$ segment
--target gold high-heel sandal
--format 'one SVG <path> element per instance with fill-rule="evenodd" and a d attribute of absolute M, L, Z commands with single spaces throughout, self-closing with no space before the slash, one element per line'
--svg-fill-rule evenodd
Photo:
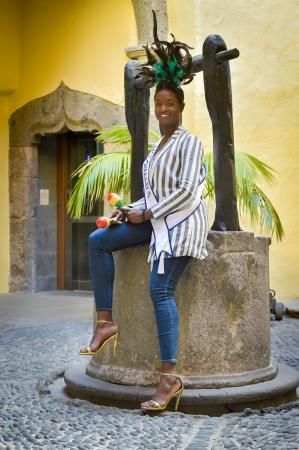
<path fill-rule="evenodd" d="M 118 331 L 112 335 L 102 342 L 102 343 L 97 350 L 92 351 L 90 346 L 86 346 L 87 352 L 81 352 L 80 350 L 79 355 L 82 356 L 92 356 L 96 354 L 101 350 L 103 349 L 104 345 L 113 339 L 114 341 L 114 345 L 113 354 L 115 357 L 117 348 L 118 342 Z M 111 322 L 103 320 L 97 320 L 96 323 L 109 323 L 113 324 L 113 322 Z"/>
<path fill-rule="evenodd" d="M 177 378 L 180 382 L 181 383 L 181 387 L 174 393 L 164 402 L 160 403 L 152 399 L 141 404 L 141 409 L 145 411 L 165 411 L 169 403 L 172 399 L 176 397 L 175 410 L 176 411 L 177 411 L 179 403 L 182 393 L 184 389 L 183 383 L 180 377 L 175 374 L 167 373 L 161 373 L 161 375 L 169 376 L 173 376 Z"/>

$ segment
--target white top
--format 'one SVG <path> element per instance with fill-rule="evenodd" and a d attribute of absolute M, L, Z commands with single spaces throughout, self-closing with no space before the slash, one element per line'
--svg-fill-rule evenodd
<path fill-rule="evenodd" d="M 144 163 L 143 170 L 147 172 L 147 177 L 152 195 L 150 200 L 148 190 L 145 188 L 146 196 L 129 205 L 133 207 L 144 209 L 149 207 L 148 202 L 152 203 L 150 208 L 153 214 L 152 224 L 154 229 L 156 224 L 166 224 L 168 230 L 169 246 L 171 250 L 165 248 L 165 257 L 178 256 L 190 256 L 200 259 L 207 258 L 206 241 L 209 227 L 204 199 L 200 199 L 190 213 L 190 206 L 198 195 L 199 186 L 202 188 L 205 175 L 205 168 L 203 164 L 203 146 L 198 138 L 180 126 L 175 131 L 162 149 L 155 153 L 160 141 L 154 146 Z M 156 252 L 154 231 L 153 233 L 149 255 L 150 263 L 162 256 Z M 167 223 L 176 214 L 181 213 L 186 216 L 175 226 L 171 228 Z M 163 267 L 160 273 L 164 272 Z M 152 201 L 154 197 L 154 207 Z"/>

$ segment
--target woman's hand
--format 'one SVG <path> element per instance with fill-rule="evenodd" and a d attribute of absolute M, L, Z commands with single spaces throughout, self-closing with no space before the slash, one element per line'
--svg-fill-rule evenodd
<path fill-rule="evenodd" d="M 137 224 L 140 223 L 144 222 L 144 214 L 142 210 L 136 208 L 122 207 L 120 209 L 123 213 L 125 216 L 128 222 Z"/>
<path fill-rule="evenodd" d="M 114 210 L 113 210 L 110 216 L 111 222 L 116 223 L 122 223 L 121 221 L 125 218 L 125 214 L 119 209 L 118 208 Z"/>
<path fill-rule="evenodd" d="M 118 223 L 124 219 L 128 222 L 137 224 L 149 220 L 153 217 L 151 210 L 149 209 L 145 211 L 136 208 L 132 208 L 125 206 L 123 207 L 115 209 L 111 214 L 110 217 L 113 221 L 113 222 Z"/>

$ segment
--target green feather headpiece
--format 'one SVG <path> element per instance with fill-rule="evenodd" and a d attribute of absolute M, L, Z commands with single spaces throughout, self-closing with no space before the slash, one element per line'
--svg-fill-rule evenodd
<path fill-rule="evenodd" d="M 145 64 L 142 64 L 139 70 L 139 75 L 145 76 L 156 84 L 158 84 L 163 81 L 169 82 L 178 87 L 182 84 L 182 85 L 190 83 L 193 79 L 195 75 L 192 71 L 192 57 L 189 50 L 193 48 L 182 42 L 176 41 L 172 33 L 173 42 L 159 40 L 157 32 L 157 21 L 155 12 L 153 9 L 153 18 L 154 24 L 153 31 L 154 41 L 149 47 L 148 43 L 144 48 L 145 48 L 148 60 Z"/>
<path fill-rule="evenodd" d="M 174 58 L 169 60 L 166 64 L 162 61 L 158 61 L 152 65 L 156 78 L 156 83 L 158 84 L 163 81 L 169 81 L 169 79 L 177 86 L 179 86 L 184 76 L 184 72 L 182 68 L 178 65 L 175 59 Z"/>

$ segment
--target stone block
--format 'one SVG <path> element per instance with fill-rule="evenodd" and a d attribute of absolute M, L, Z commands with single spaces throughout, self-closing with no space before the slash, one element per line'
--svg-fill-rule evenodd
<path fill-rule="evenodd" d="M 250 232 L 236 231 L 229 231 L 225 232 L 215 231 L 210 231 L 208 237 L 208 251 L 213 251 L 217 250 L 223 252 L 238 252 L 253 251 L 254 241 L 254 234 Z"/>
<path fill-rule="evenodd" d="M 24 291 L 22 290 L 34 291 L 36 286 L 36 241 L 35 243 L 36 228 L 37 224 L 35 218 L 27 219 L 11 219 L 10 226 L 10 234 L 12 237 L 10 251 L 10 291 Z"/>
<path fill-rule="evenodd" d="M 38 202 L 38 179 L 30 177 L 11 177 L 10 180 L 9 192 L 10 194 L 10 215 L 11 219 L 16 218 L 20 219 L 23 218 L 32 218 L 36 216 L 36 206 Z"/>
<path fill-rule="evenodd" d="M 9 165 L 10 177 L 14 178 L 25 177 L 38 177 L 38 148 L 35 146 L 26 147 L 23 146 L 19 147 L 14 147 L 10 148 L 9 153 Z"/>

